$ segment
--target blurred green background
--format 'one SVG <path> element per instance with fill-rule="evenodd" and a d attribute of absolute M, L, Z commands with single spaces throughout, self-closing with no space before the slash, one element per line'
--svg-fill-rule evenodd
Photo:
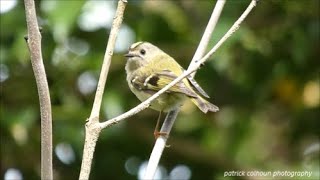
<path fill-rule="evenodd" d="M 320 96 L 319 76 L 320 70 L 319 51 L 319 0 L 265 0 L 260 2 L 238 30 L 197 73 L 196 79 L 211 97 L 210 101 L 222 109 L 217 113 L 204 114 L 188 101 L 182 108 L 168 142 L 171 146 L 165 149 L 156 179 L 222 179 L 227 171 L 266 172 L 280 171 L 313 172 L 311 177 L 295 177 L 290 179 L 319 179 L 319 153 L 320 149 L 319 132 L 319 106 Z M 92 0 L 88 1 L 74 0 L 40 0 L 36 2 L 39 23 L 42 28 L 42 40 L 43 56 L 50 88 L 53 114 L 53 139 L 54 149 L 53 156 L 54 178 L 63 180 L 77 179 L 79 174 L 84 140 L 84 123 L 90 114 L 94 95 L 112 21 L 117 3 L 113 1 Z M 0 179 L 40 179 L 40 120 L 37 90 L 31 66 L 28 49 L 23 37 L 27 34 L 23 0 L 0 0 L 0 41 L 0 85 L 1 89 L 0 98 L 1 118 L 0 122 L 1 154 Z M 183 67 L 187 68 L 208 21 L 215 2 L 207 0 L 181 0 L 133 1 L 129 0 L 107 81 L 101 112 L 101 121 L 114 117 L 136 106 L 139 102 L 126 85 L 124 66 L 127 60 L 123 57 L 131 43 L 142 40 L 151 42 L 175 58 Z M 145 110 L 140 113 L 119 124 L 103 130 L 97 144 L 91 175 L 91 179 L 137 179 L 141 177 L 154 143 L 153 132 L 158 113 L 152 110 Z M 249 0 L 229 0 L 226 4 L 211 40 L 210 48 L 216 43 L 241 14 L 249 3 Z M 271 178 L 257 175 L 249 177 L 225 177 L 225 179 L 267 179 Z M 290 178 L 278 176 L 273 179 Z"/>

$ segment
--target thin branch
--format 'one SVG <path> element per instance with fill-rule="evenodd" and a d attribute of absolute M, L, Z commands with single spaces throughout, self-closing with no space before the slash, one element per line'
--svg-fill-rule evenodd
<path fill-rule="evenodd" d="M 193 66 L 196 62 L 198 60 L 202 58 L 205 53 L 205 52 L 210 41 L 211 37 L 216 25 L 221 13 L 223 8 L 226 1 L 227 0 L 218 0 L 213 11 L 207 26 L 201 40 L 195 53 L 190 64 L 189 63 L 189 68 Z M 193 77 L 196 74 L 194 73 L 190 75 Z"/>
<path fill-rule="evenodd" d="M 108 42 L 105 53 L 102 67 L 96 92 L 93 106 L 89 120 L 89 121 L 92 119 L 96 119 L 93 117 L 99 117 L 100 110 L 105 86 L 110 66 L 116 40 L 123 18 L 124 11 L 126 6 L 127 0 L 119 0 L 117 9 L 112 26 L 110 33 Z"/>
<path fill-rule="evenodd" d="M 248 7 L 228 31 L 218 42 L 205 56 L 198 61 L 196 61 L 196 65 L 197 63 L 199 67 L 202 64 L 213 55 L 220 46 L 236 31 L 239 29 L 240 25 L 247 16 L 256 5 L 258 0 L 252 0 Z M 191 70 L 196 68 L 190 68 Z"/>
<path fill-rule="evenodd" d="M 146 171 L 144 178 L 147 179 L 152 179 L 154 176 L 164 148 L 165 148 L 166 142 L 169 136 L 172 127 L 180 110 L 181 109 L 175 109 L 171 111 L 170 111 L 167 116 L 162 126 L 161 131 L 161 132 L 165 132 L 168 136 L 159 136 L 157 139 L 149 159 Z M 216 2 L 216 4 L 203 35 L 196 51 L 190 63 L 189 68 L 196 66 L 196 60 L 201 58 L 205 52 L 209 43 L 212 34 L 214 30 L 221 13 L 225 3 L 225 0 L 221 0 Z M 195 72 L 191 74 L 192 78 L 194 76 L 196 72 Z"/>
<path fill-rule="evenodd" d="M 89 177 L 91 169 L 93 156 L 98 138 L 101 131 L 101 130 L 98 125 L 99 124 L 98 122 L 99 120 L 96 116 L 96 120 L 88 121 L 88 124 L 87 122 L 86 127 L 85 141 L 84 145 L 83 156 L 82 160 L 81 169 L 79 177 L 79 180 L 84 180 L 89 179 Z"/>
<path fill-rule="evenodd" d="M 45 68 L 43 62 L 41 50 L 41 36 L 38 25 L 37 20 L 34 1 L 32 0 L 24 0 L 25 7 L 26 17 L 28 32 L 27 42 L 30 53 L 32 66 L 36 81 L 38 92 L 40 105 L 41 121 L 41 179 L 48 179 L 48 180 L 53 178 L 52 173 L 52 120 L 51 105 L 49 89 L 46 77 Z"/>
<path fill-rule="evenodd" d="M 168 133 L 168 136 L 164 136 L 162 135 L 158 137 L 156 141 L 152 152 L 149 159 L 148 165 L 146 169 L 146 172 L 144 176 L 144 179 L 153 179 L 155 173 L 157 168 L 163 151 L 166 146 L 166 142 L 175 120 L 179 112 L 178 108 L 177 110 L 173 110 L 168 113 L 160 131 L 160 132 L 164 132 Z"/>
<path fill-rule="evenodd" d="M 111 62 L 111 57 L 112 57 L 115 44 L 118 32 L 122 23 L 124 11 L 126 6 L 127 2 L 126 0 L 119 0 L 117 8 L 111 30 L 104 58 L 103 64 L 100 75 L 96 93 L 94 102 L 91 114 L 86 124 L 85 144 L 84 145 L 83 155 L 80 174 L 79 177 L 80 180 L 84 180 L 89 179 L 94 151 L 101 129 L 99 125 L 99 114 L 106 81 L 109 69 Z"/>

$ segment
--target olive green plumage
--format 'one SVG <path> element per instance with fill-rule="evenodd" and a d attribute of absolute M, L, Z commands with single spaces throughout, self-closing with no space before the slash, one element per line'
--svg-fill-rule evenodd
<path fill-rule="evenodd" d="M 124 55 L 128 58 L 126 66 L 127 79 L 129 87 L 133 93 L 137 96 L 139 100 L 144 101 L 158 91 L 174 80 L 176 78 L 183 73 L 184 69 L 170 56 L 152 44 L 147 42 L 138 42 L 131 45 L 128 54 Z M 189 98 L 199 109 L 205 113 L 209 111 L 215 112 L 219 110 L 218 107 L 210 103 L 202 97 L 209 97 L 205 92 L 191 76 L 187 76 L 189 77 L 184 79 L 172 87 L 167 91 L 161 95 L 151 103 L 151 108 L 160 111 L 167 112 L 182 105 L 185 99 Z"/>

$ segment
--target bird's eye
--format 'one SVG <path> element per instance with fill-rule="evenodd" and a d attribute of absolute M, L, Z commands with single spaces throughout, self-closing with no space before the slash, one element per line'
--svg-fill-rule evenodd
<path fill-rule="evenodd" d="M 143 49 L 141 49 L 140 52 L 140 54 L 145 55 L 146 51 Z"/>

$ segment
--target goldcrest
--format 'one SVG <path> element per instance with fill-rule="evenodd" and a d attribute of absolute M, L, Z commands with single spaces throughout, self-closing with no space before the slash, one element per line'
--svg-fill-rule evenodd
<path fill-rule="evenodd" d="M 127 75 L 127 81 L 130 89 L 137 97 L 140 101 L 144 101 L 167 85 L 179 76 L 185 71 L 173 58 L 152 44 L 147 42 L 136 42 L 130 46 L 128 54 L 124 55 L 127 57 L 127 62 L 125 68 Z M 155 110 L 162 112 L 167 112 L 183 105 L 184 99 L 190 99 L 202 112 L 206 113 L 209 111 L 216 112 L 220 109 L 203 98 L 210 98 L 207 94 L 191 76 L 188 77 L 179 82 L 172 87 L 153 101 L 151 102 L 150 107 Z"/>

